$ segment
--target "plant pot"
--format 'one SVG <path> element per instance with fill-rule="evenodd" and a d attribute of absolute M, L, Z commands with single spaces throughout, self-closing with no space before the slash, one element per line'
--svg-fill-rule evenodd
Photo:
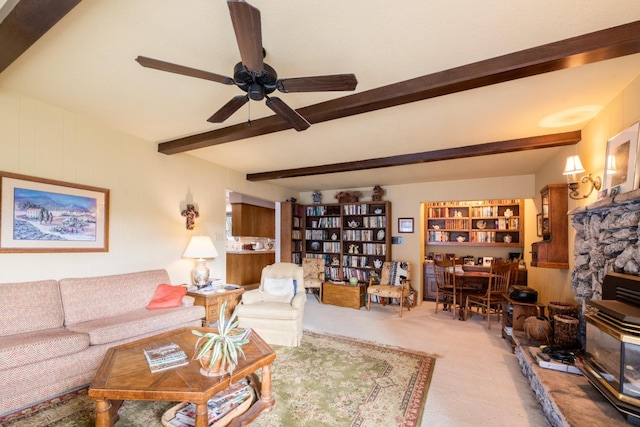
<path fill-rule="evenodd" d="M 221 376 L 227 373 L 227 365 L 222 366 L 221 359 L 217 359 L 212 366 L 209 366 L 212 353 L 211 349 L 203 355 L 199 360 L 201 366 L 200 373 L 205 376 L 211 377 L 216 376 Z"/>

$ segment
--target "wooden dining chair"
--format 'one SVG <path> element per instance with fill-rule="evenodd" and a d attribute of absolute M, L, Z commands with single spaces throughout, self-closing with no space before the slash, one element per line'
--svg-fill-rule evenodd
<path fill-rule="evenodd" d="M 487 288 L 485 294 L 467 294 L 465 304 L 465 311 L 469 317 L 472 313 L 469 309 L 473 306 L 482 309 L 482 313 L 487 317 L 488 329 L 491 329 L 491 317 L 492 311 L 497 315 L 499 321 L 502 314 L 503 295 L 507 292 L 509 284 L 512 266 L 510 262 L 497 262 L 491 264 L 490 275 Z"/>
<path fill-rule="evenodd" d="M 436 303 L 435 312 L 438 313 L 438 305 L 442 303 L 443 307 L 443 311 L 446 311 L 448 306 L 451 311 L 454 319 L 456 315 L 455 311 L 456 303 L 455 273 L 454 275 L 455 262 L 452 258 L 447 260 L 434 260 L 433 267 L 436 286 Z"/>

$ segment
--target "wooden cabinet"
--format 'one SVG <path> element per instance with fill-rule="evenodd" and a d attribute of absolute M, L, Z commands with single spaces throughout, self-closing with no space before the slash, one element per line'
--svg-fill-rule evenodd
<path fill-rule="evenodd" d="M 260 237 L 275 238 L 275 210 L 270 208 L 243 203 L 232 203 L 232 235 L 237 236 Z"/>
<path fill-rule="evenodd" d="M 423 300 L 436 300 L 436 287 L 434 267 L 434 260 L 426 260 L 423 265 L 424 271 L 424 279 Z"/>
<path fill-rule="evenodd" d="M 568 236 L 568 188 L 567 184 L 550 184 L 541 190 L 542 213 L 541 226 L 543 241 L 532 243 L 532 257 L 531 266 L 537 267 L 569 269 Z"/>
<path fill-rule="evenodd" d="M 302 261 L 303 247 L 303 240 L 304 208 L 302 205 L 290 202 L 283 202 L 281 205 L 281 225 L 280 229 L 281 257 L 281 262 L 290 262 L 301 265 Z"/>
<path fill-rule="evenodd" d="M 346 280 L 355 276 L 359 282 L 368 282 L 372 272 L 379 274 L 383 262 L 391 260 L 391 202 L 378 202 L 337 204 L 329 205 L 305 205 L 303 256 L 324 258 L 326 267 L 326 277 L 332 280 Z"/>
<path fill-rule="evenodd" d="M 256 251 L 254 252 L 248 251 L 245 253 L 227 253 L 226 258 L 226 282 L 238 285 L 249 285 L 259 283 L 261 278 L 262 269 L 266 266 L 275 263 L 275 253 L 271 252 L 266 252 Z"/>
<path fill-rule="evenodd" d="M 426 203 L 425 216 L 425 243 L 430 245 L 498 246 L 523 248 L 524 243 L 524 202 L 519 199 L 509 199 L 507 200 L 455 201 Z"/>

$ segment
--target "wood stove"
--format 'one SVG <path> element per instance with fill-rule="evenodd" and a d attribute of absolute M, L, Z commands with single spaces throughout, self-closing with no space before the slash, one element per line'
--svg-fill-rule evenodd
<path fill-rule="evenodd" d="M 630 423 L 640 426 L 640 277 L 612 272 L 606 275 L 602 287 L 602 300 L 592 300 L 587 302 L 585 355 L 581 368 L 584 375 L 618 410 L 622 412 Z"/>

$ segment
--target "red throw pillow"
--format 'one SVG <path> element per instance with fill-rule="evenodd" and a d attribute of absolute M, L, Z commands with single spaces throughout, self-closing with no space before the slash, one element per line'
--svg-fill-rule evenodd
<path fill-rule="evenodd" d="M 182 298 L 186 295 L 187 291 L 186 287 L 180 286 L 173 286 L 165 284 L 159 284 L 151 301 L 146 308 L 150 310 L 179 307 L 182 302 Z"/>

